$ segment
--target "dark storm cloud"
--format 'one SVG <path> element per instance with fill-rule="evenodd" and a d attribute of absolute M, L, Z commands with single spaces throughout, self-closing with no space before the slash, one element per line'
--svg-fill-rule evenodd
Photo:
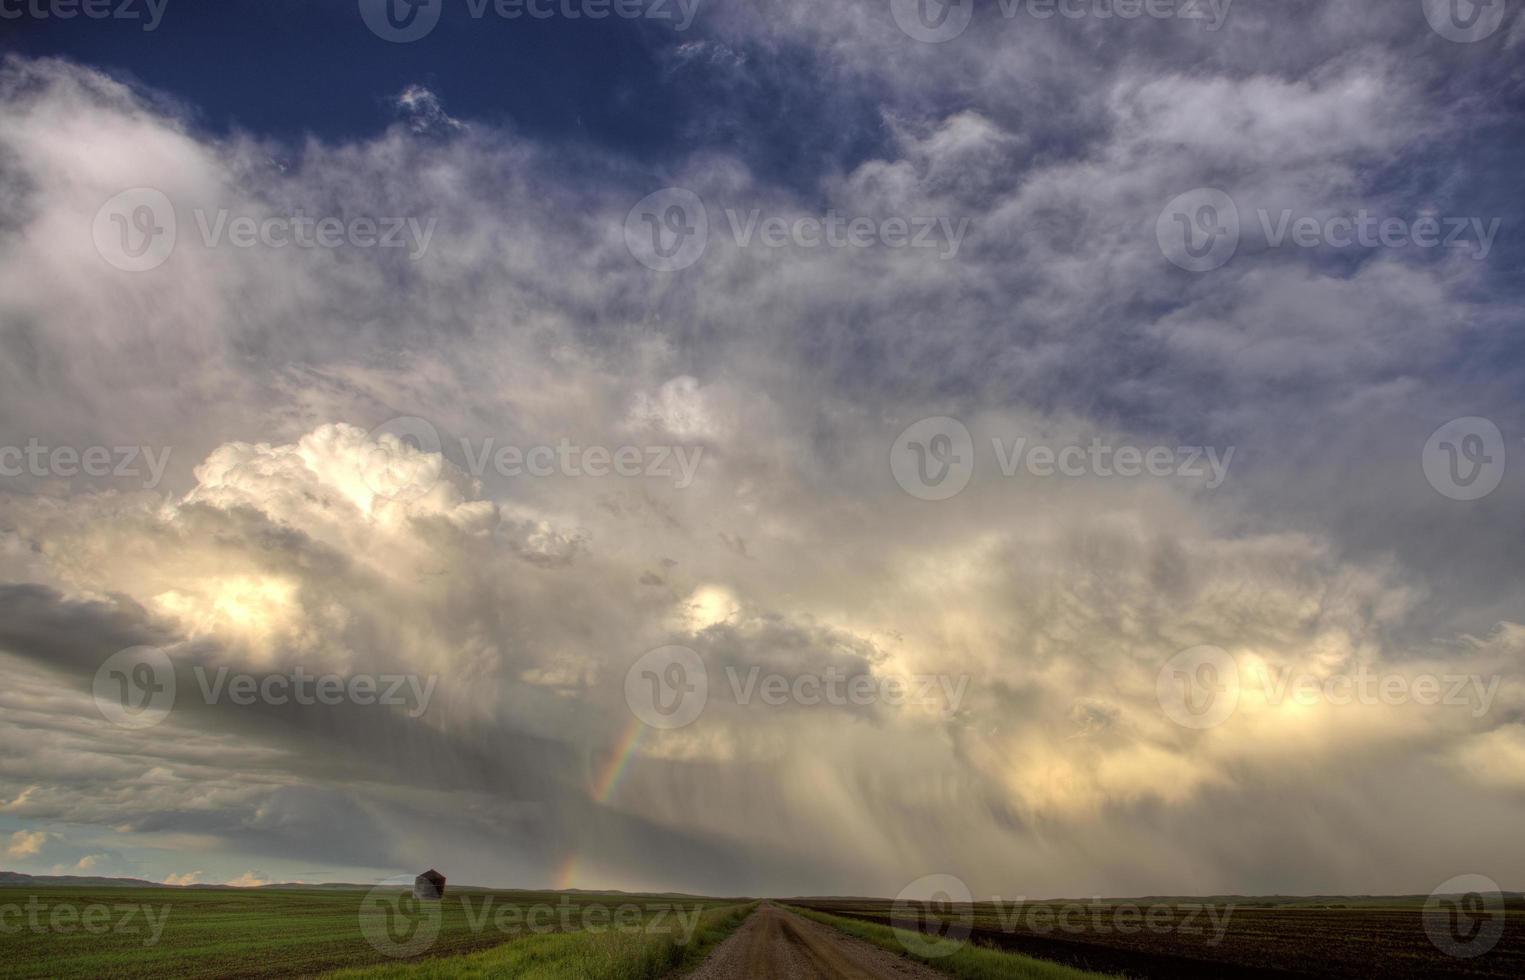
<path fill-rule="evenodd" d="M 1426 438 L 1450 418 L 1485 415 L 1520 449 L 1519 370 L 1519 23 L 1473 46 L 1431 32 L 1418 3 L 1234 2 L 1220 31 L 1177 22 L 1013 18 L 981 3 L 979 27 L 941 46 L 911 41 L 883 3 L 721 5 L 682 42 L 654 47 L 682 111 L 683 151 L 647 156 L 616 140 L 550 141 L 405 77 L 387 80 L 402 122 L 366 136 L 207 135 L 181 110 L 73 62 L 12 59 L 0 79 L 0 200 L 14 202 L 0 275 L 0 444 L 174 446 L 160 490 L 19 480 L 0 500 L 5 649 L 26 667 L 5 715 L 24 751 L 3 765 L 7 816 L 133 828 L 116 842 L 155 872 L 182 871 L 151 842 L 210 838 L 221 851 L 388 867 L 451 859 L 496 882 L 545 882 L 575 854 L 597 882 L 713 891 L 886 892 L 934 870 L 965 874 L 977 890 L 1079 895 L 1182 891 L 1417 891 L 1482 860 L 1509 877 L 1524 762 L 1518 467 L 1488 499 L 1465 504 L 1439 494 L 1419 464 Z M 190 705 L 157 733 L 127 735 L 99 725 L 84 694 L 100 656 L 143 641 L 167 645 L 189 665 L 438 674 L 437 710 L 419 719 L 346 707 Z M 1246 706 L 1224 728 L 1202 735 L 1163 717 L 1154 683 L 1165 660 L 1198 643 L 1224 646 L 1248 663 L 1327 676 L 1359 670 L 1476 672 L 1500 680 L 1489 712 Z M 711 706 L 690 728 L 629 739 L 624 672 L 645 649 L 689 645 L 724 686 L 727 670 L 969 676 L 959 708 Z M 438 222 L 426 257 L 202 247 L 189 215 L 196 207 L 276 214 L 407 214 Z M 1256 213 L 1328 216 L 1360 210 L 1502 221 L 1488 260 L 1452 251 L 1270 247 Z M 1225 482 L 1001 476 L 991 441 L 1235 449 Z M 970 219 L 956 258 L 910 249 L 741 246 L 727 211 L 794 219 L 826 214 Z M 497 446 L 660 444 L 704 449 L 692 484 L 469 472 L 487 437 Z M 171 267 L 135 276 L 106 266 L 87 233 L 103 200 L 141 184 L 159 187 L 186 212 Z M 927 415 L 956 415 L 973 430 L 980 468 L 953 501 L 914 500 L 891 479 L 887 453 L 898 432 Z M 707 203 L 712 239 L 692 268 L 656 275 L 632 259 L 622 229 L 631 205 L 666 184 L 688 187 Z M 1202 275 L 1172 266 L 1155 237 L 1165 204 L 1198 186 L 1230 192 L 1247 232 L 1232 262 Z M 449 464 L 426 494 L 399 502 L 375 490 L 372 426 L 403 415 L 427 419 Z M 1469 814 L 1469 836 L 1451 835 L 1442 812 Z"/>

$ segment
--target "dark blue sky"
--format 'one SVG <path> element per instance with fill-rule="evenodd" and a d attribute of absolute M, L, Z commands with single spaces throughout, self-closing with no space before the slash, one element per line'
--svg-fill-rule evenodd
<path fill-rule="evenodd" d="M 131 20 L 0 20 L 0 50 L 62 56 L 174 96 L 213 135 L 241 130 L 295 144 L 310 134 L 332 142 L 371 136 L 397 120 L 394 99 L 407 85 L 427 85 L 453 117 L 498 126 L 546 143 L 581 144 L 627 158 L 655 174 L 669 172 L 698 151 L 712 149 L 741 160 L 761 182 L 785 186 L 807 199 L 820 195 L 822 180 L 874 156 L 894 159 L 883 115 L 918 108 L 896 104 L 907 92 L 877 92 L 860 78 L 847 85 L 831 52 L 774 39 L 765 45 L 716 37 L 725 4 L 751 0 L 703 0 L 687 31 L 659 19 L 504 19 L 491 13 L 473 18 L 468 0 L 445 0 L 440 24 L 417 42 L 389 44 L 366 27 L 358 0 L 169 0 L 162 22 L 150 33 Z M 1499 112 L 1427 153 L 1406 153 L 1368 171 L 1374 190 L 1472 215 L 1507 216 L 1517 212 L 1518 175 L 1525 160 L 1520 112 Z M 932 84 L 914 96 L 936 104 L 937 116 L 973 107 L 1031 138 L 1034 160 L 1066 158 L 1105 134 L 1063 112 L 1029 110 L 1035 91 L 974 97 L 966 89 L 942 94 Z M 1492 46 L 1452 46 L 1421 29 L 1407 51 L 1448 63 L 1435 86 L 1483 94 L 1494 109 L 1521 106 L 1525 92 Z M 1525 286 L 1525 237 L 1503 234 L 1478 293 L 1512 296 Z M 1461 351 L 1436 368 L 1468 376 L 1525 361 L 1517 332 Z M 1158 54 L 1159 70 L 1186 67 L 1184 60 L 1150 48 L 1170 36 L 1169 27 L 1108 35 L 1092 52 L 1102 63 Z M 1234 76 L 1266 67 L 1235 64 L 1233 53 L 1210 49 L 1210 65 Z M 1352 271 L 1374 257 L 1365 252 L 1331 259 L 1331 268 Z M 1021 23 L 1021 31 L 1064 33 L 1069 23 Z M 1015 32 L 1017 27 L 992 21 L 991 30 Z"/>
<path fill-rule="evenodd" d="M 428 36 L 407 44 L 388 43 L 367 30 L 355 0 L 318 0 L 306 3 L 235 0 L 201 3 L 170 1 L 160 25 L 150 33 L 118 20 L 21 20 L 3 24 L 3 48 L 23 54 L 63 56 L 172 94 L 200 115 L 197 122 L 215 134 L 237 128 L 272 137 L 346 139 L 373 133 L 396 119 L 388 100 L 410 84 L 424 84 L 440 96 L 452 116 L 498 124 L 541 140 L 579 142 L 615 150 L 655 168 L 704 147 L 736 154 L 761 175 L 784 184 L 806 186 L 817 173 L 849 166 L 873 152 L 883 139 L 877 108 L 870 100 L 822 85 L 817 55 L 803 48 L 777 48 L 741 68 L 721 50 L 681 59 L 678 47 L 704 39 L 705 6 L 687 31 L 657 19 L 504 19 L 490 13 L 473 19 L 465 1 L 446 3 L 440 23 Z"/>

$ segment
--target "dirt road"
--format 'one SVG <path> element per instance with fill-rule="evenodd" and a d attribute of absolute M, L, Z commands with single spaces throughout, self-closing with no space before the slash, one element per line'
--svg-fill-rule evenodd
<path fill-rule="evenodd" d="M 945 976 L 902 957 L 772 905 L 764 904 L 702 964 L 689 980 L 885 980 L 948 980 Z"/>

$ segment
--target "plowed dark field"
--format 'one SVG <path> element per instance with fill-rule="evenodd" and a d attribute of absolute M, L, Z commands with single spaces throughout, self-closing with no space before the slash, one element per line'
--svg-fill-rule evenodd
<path fill-rule="evenodd" d="M 1165 980 L 1230 977 L 1257 978 L 1394 978 L 1398 980 L 1437 978 L 1525 978 L 1525 909 L 1515 900 L 1504 914 L 1502 936 L 1489 952 L 1467 959 L 1450 956 L 1432 943 L 1425 929 L 1421 903 L 1391 903 L 1365 908 L 1215 906 L 1216 921 L 1202 910 L 1183 905 L 1155 906 L 1142 904 L 1130 931 L 1118 931 L 1112 905 L 1073 907 L 1064 929 L 1054 925 L 1061 907 L 1043 903 L 1053 914 L 1039 919 L 1050 927 L 1031 929 L 1032 916 L 985 905 L 974 905 L 968 940 L 1086 969 L 1129 977 Z M 917 918 L 903 910 L 893 916 L 890 902 L 848 899 L 791 900 L 790 904 L 906 928 L 918 928 Z M 1141 924 L 1152 908 L 1158 908 L 1156 922 L 1170 924 L 1146 929 Z M 945 911 L 938 917 L 945 923 L 951 916 Z"/>

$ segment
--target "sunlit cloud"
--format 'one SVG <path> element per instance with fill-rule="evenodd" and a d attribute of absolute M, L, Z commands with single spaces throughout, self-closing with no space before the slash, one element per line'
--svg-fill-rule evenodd
<path fill-rule="evenodd" d="M 1485 854 L 1500 875 L 1525 875 L 1516 811 L 1525 780 L 1525 644 L 1517 552 L 1501 529 L 1521 501 L 1513 483 L 1470 512 L 1427 484 L 1417 453 L 1444 420 L 1477 413 L 1522 432 L 1505 369 L 1460 387 L 1449 373 L 1467 343 L 1504 343 L 1520 305 L 1471 257 L 1392 251 L 1349 257 L 1245 247 L 1214 276 L 1175 275 L 1154 236 L 1163 205 L 1192 187 L 1230 186 L 1245 211 L 1464 208 L 1451 180 L 1463 93 L 1438 85 L 1440 55 L 1396 34 L 1371 3 L 1274 20 L 1251 8 L 1214 37 L 1157 33 L 1130 49 L 1099 23 L 969 34 L 956 57 L 902 37 L 875 4 L 732 6 L 672 53 L 670 70 L 767 71 L 765 53 L 802 44 L 831 58 L 779 86 L 831 85 L 883 105 L 874 149 L 785 181 L 742 152 L 696 151 L 659 177 L 708 203 L 712 235 L 702 259 L 678 273 L 654 273 L 631 256 L 624 224 L 654 179 L 616 152 L 536 141 L 490 120 L 454 118 L 441 91 L 407 83 L 382 102 L 398 119 L 369 136 L 283 148 L 249 134 L 209 135 L 172 103 L 73 62 L 10 58 L 0 72 L 0 191 L 8 207 L 1 278 L 0 445 L 154 446 L 162 481 L 15 479 L 0 491 L 0 708 L 0 813 L 19 822 L 5 854 L 101 872 L 127 866 L 169 884 L 265 885 L 318 862 L 356 880 L 453 862 L 484 884 L 599 884 L 726 893 L 891 893 L 922 874 L 952 872 L 987 894 L 1020 879 L 1029 895 L 1247 891 L 1420 892 Z M 192 215 L 225 209 L 262 217 L 298 210 L 434 220 L 424 255 L 209 245 Z M 772 249 L 737 243 L 724 212 L 757 208 L 794 220 L 830 212 L 970 219 L 956 261 L 908 248 Z M 998 451 L 1025 445 L 1234 449 L 1217 485 L 1205 476 L 1003 475 Z M 241 703 L 207 693 L 217 676 L 399 675 L 433 685 L 427 711 Z M 123 273 L 98 255 L 91 222 L 113 194 L 147 185 L 173 200 L 181 238 L 161 268 Z M 978 460 L 968 487 L 951 500 L 920 500 L 897 484 L 888 455 L 898 432 L 942 415 L 966 424 Z M 154 727 L 114 728 L 91 697 L 98 667 L 119 649 L 161 648 L 179 671 L 175 708 Z M 646 727 L 628 703 L 627 672 L 641 654 L 670 645 L 693 651 L 708 673 L 708 703 L 691 725 Z M 1236 665 L 1232 716 L 1196 729 L 1161 706 L 1171 658 L 1203 645 Z M 1479 677 L 1464 703 L 1339 703 L 1327 694 L 1365 670 L 1415 688 L 1429 676 Z M 827 678 L 834 671 L 877 693 L 860 701 L 771 704 L 747 678 Z M 638 475 L 592 475 L 589 450 L 635 449 Z M 54 822 L 91 827 L 101 840 L 55 856 Z M 882 693 L 901 678 L 928 678 L 931 697 L 902 704 Z M 658 457 L 694 463 L 683 478 L 645 472 Z M 536 446 L 555 462 L 537 474 L 520 465 Z"/>

